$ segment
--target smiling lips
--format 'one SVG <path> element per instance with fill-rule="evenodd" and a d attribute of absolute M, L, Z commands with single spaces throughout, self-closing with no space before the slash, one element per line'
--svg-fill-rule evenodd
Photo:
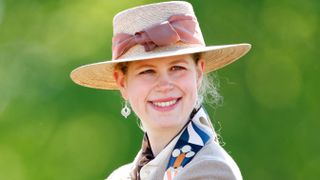
<path fill-rule="evenodd" d="M 177 103 L 181 98 L 165 98 L 167 99 L 163 99 L 154 101 L 150 101 L 153 106 L 156 110 L 165 111 L 167 111 L 173 109 Z"/>
<path fill-rule="evenodd" d="M 176 103 L 177 101 L 177 99 L 173 100 L 164 102 L 153 102 L 154 105 L 161 107 L 166 107 Z"/>

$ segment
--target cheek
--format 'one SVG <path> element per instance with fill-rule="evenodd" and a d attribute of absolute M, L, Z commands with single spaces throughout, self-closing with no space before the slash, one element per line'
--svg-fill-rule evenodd
<path fill-rule="evenodd" d="M 189 93 L 190 97 L 189 106 L 190 109 L 193 109 L 197 101 L 198 97 L 197 79 L 195 78 L 193 78 L 192 81 L 191 80 L 188 84 Z"/>
<path fill-rule="evenodd" d="M 180 78 L 180 80 L 181 84 L 187 88 L 191 91 L 194 91 L 194 89 L 197 89 L 197 82 L 196 73 L 190 73 L 186 74 Z"/>
<path fill-rule="evenodd" d="M 145 102 L 148 94 L 148 85 L 145 84 L 140 81 L 130 81 L 132 82 L 128 83 L 128 98 L 131 105 L 134 111 L 139 111 L 139 110 Z"/>
<path fill-rule="evenodd" d="M 188 96 L 191 101 L 195 101 L 197 97 L 197 81 L 196 74 L 194 73 L 189 73 L 179 78 L 179 86 L 182 91 Z"/>
<path fill-rule="evenodd" d="M 191 101 L 194 101 L 195 102 L 197 98 L 198 94 L 198 92 L 197 83 L 195 79 L 192 80 L 194 81 L 187 83 L 189 84 L 188 87 L 189 92 L 191 97 Z"/>

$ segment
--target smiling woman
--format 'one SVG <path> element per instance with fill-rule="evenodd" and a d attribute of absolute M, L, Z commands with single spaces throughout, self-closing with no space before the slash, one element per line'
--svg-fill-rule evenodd
<path fill-rule="evenodd" d="M 204 64 L 204 60 L 199 60 L 197 66 L 190 55 L 179 56 L 132 62 L 130 64 L 126 75 L 119 71 L 115 71 L 115 76 L 121 92 L 124 99 L 129 101 L 134 111 L 140 119 L 144 128 L 148 133 L 149 141 L 159 142 L 156 144 L 150 144 L 154 155 L 157 155 L 165 146 L 183 127 L 188 121 L 190 113 L 195 106 L 197 95 L 197 89 L 199 88 L 203 72 Z"/>
<path fill-rule="evenodd" d="M 240 171 L 235 162 L 219 144 L 209 117 L 201 104 L 202 99 L 199 93 L 204 86 L 203 81 L 205 74 L 223 67 L 238 59 L 249 51 L 251 46 L 247 44 L 238 44 L 215 46 L 206 46 L 191 4 L 181 1 L 174 1 L 141 6 L 126 10 L 117 14 L 114 18 L 113 60 L 82 66 L 72 71 L 71 76 L 74 82 L 87 87 L 112 90 L 113 89 L 119 90 L 126 104 L 121 113 L 126 117 L 131 113 L 128 103 L 140 120 L 144 131 L 144 137 L 142 147 L 133 162 L 123 166 L 113 172 L 107 179 L 242 179 Z"/>

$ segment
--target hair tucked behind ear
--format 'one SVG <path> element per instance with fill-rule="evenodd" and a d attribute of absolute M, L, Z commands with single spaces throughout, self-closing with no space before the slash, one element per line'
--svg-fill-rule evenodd
<path fill-rule="evenodd" d="M 124 74 L 126 74 L 128 69 L 128 66 L 129 62 L 120 62 L 122 63 L 117 63 L 114 67 L 115 70 L 119 70 Z"/>
<path fill-rule="evenodd" d="M 204 74 L 203 77 L 201 84 L 201 86 L 198 91 L 198 99 L 199 103 L 206 103 L 211 106 L 214 107 L 220 106 L 223 100 L 223 97 L 219 94 L 218 90 L 219 86 L 219 82 L 216 74 L 214 73 L 210 73 L 210 75 L 208 74 Z M 201 58 L 201 53 L 194 53 L 196 54 L 192 54 L 192 56 L 196 64 L 198 63 L 198 62 Z"/>

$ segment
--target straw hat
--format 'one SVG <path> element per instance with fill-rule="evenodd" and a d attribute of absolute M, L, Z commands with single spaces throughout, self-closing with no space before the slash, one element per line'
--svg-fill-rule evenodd
<path fill-rule="evenodd" d="M 72 71 L 70 75 L 72 80 L 76 83 L 83 86 L 94 88 L 111 90 L 118 89 L 115 81 L 113 75 L 115 64 L 122 62 L 126 62 L 173 56 L 197 53 L 201 53 L 206 62 L 206 73 L 219 69 L 235 61 L 248 52 L 251 47 L 251 44 L 234 44 L 214 46 L 206 46 L 204 42 L 203 37 L 191 4 L 187 2 L 179 1 L 173 1 L 140 6 L 122 11 L 115 16 L 113 20 L 114 33 L 113 42 L 113 56 L 112 60 L 95 63 L 81 66 Z"/>

